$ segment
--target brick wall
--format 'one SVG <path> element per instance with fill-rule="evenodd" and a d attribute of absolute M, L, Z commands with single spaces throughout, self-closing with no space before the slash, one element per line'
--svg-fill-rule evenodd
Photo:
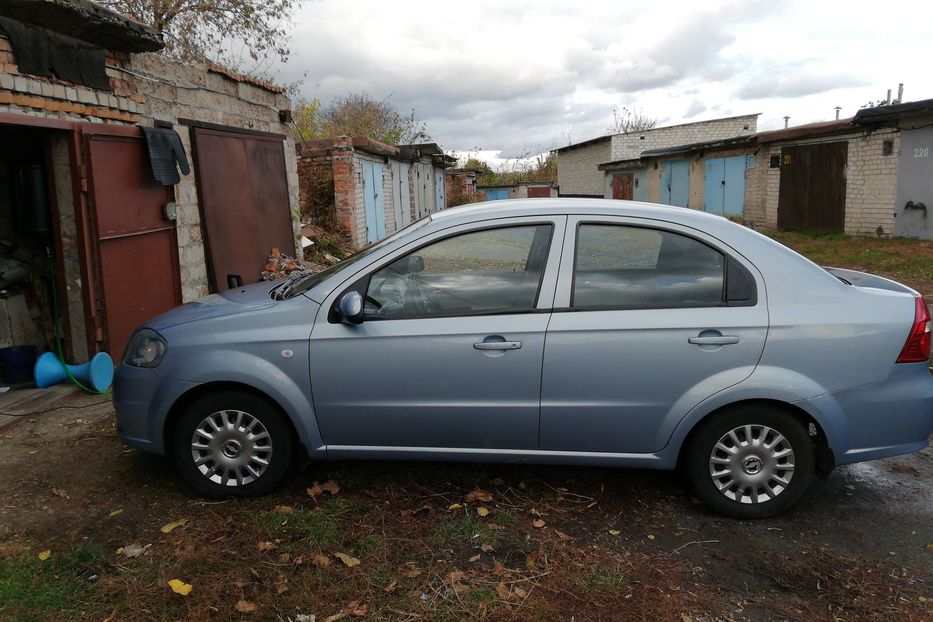
<path fill-rule="evenodd" d="M 611 140 L 605 140 L 593 144 L 558 152 L 557 157 L 558 183 L 561 196 L 572 195 L 587 195 L 598 197 L 603 196 L 604 173 L 598 170 L 598 165 L 611 160 Z"/>
<path fill-rule="evenodd" d="M 611 149 L 609 161 L 636 159 L 646 150 L 666 148 L 753 134 L 757 131 L 757 115 L 744 115 L 734 117 L 656 128 L 642 132 L 613 135 L 611 139 Z"/>
<path fill-rule="evenodd" d="M 782 146 L 803 145 L 843 141 L 848 141 L 844 232 L 849 235 L 866 236 L 891 236 L 894 232 L 894 217 L 897 183 L 897 164 L 899 149 L 899 131 L 893 128 L 886 128 L 873 131 L 862 131 L 839 135 L 763 145 L 756 156 L 756 168 L 747 172 L 746 183 L 746 220 L 751 226 L 772 229 L 777 228 L 780 181 L 780 168 L 769 168 L 770 156 L 780 156 Z M 893 153 L 887 156 L 881 154 L 884 140 L 892 140 L 894 144 Z"/>
<path fill-rule="evenodd" d="M 189 128 L 176 124 L 180 118 L 283 135 L 290 210 L 298 254 L 302 251 L 298 239 L 300 228 L 297 165 L 288 126 L 278 121 L 278 110 L 290 108 L 289 100 L 281 90 L 267 83 L 237 76 L 219 67 L 178 63 L 156 54 L 137 54 L 111 53 L 106 70 L 112 90 L 105 92 L 57 80 L 20 74 L 8 39 L 0 35 L 0 113 L 86 122 L 132 125 L 152 125 L 155 119 L 173 122 L 184 146 L 189 160 L 193 163 Z M 183 176 L 175 191 L 178 214 L 179 257 L 183 300 L 188 301 L 208 294 L 208 280 L 196 188 L 196 170 L 191 175 Z"/>

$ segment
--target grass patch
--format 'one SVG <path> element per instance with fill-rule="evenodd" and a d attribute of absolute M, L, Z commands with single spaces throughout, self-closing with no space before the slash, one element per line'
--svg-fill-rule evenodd
<path fill-rule="evenodd" d="M 107 553 L 101 546 L 85 544 L 72 551 L 56 553 L 46 561 L 41 561 L 34 556 L 27 558 L 0 558 L 0 619 L 9 620 L 36 621 L 62 618 L 73 619 L 86 613 L 87 597 L 92 583 L 91 576 L 100 575 Z"/>
<path fill-rule="evenodd" d="M 922 281 L 933 281 L 933 241 L 901 238 L 857 238 L 838 233 L 831 233 L 815 231 L 777 231 L 769 234 L 772 238 L 786 245 L 820 265 L 853 268 L 874 273 L 901 281 L 913 282 Z"/>
<path fill-rule="evenodd" d="M 589 590 L 594 590 L 607 595 L 617 595 L 626 590 L 628 584 L 623 574 L 616 569 L 604 566 L 599 566 L 594 573 L 587 577 L 585 583 L 585 587 Z"/>
<path fill-rule="evenodd" d="M 495 545 L 501 541 L 503 532 L 489 527 L 489 519 L 479 519 L 469 515 L 459 515 L 438 525 L 428 537 L 428 541 L 432 548 L 458 548 L 469 543 L 479 544 L 484 543 Z M 501 520 L 507 513 L 502 513 L 489 517 L 494 518 L 494 522 L 501 524 Z"/>

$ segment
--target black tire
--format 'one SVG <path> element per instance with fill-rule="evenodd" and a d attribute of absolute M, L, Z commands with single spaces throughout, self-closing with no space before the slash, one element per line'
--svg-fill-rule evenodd
<path fill-rule="evenodd" d="M 172 456 L 181 474 L 193 488 L 203 495 L 212 498 L 237 497 L 255 497 L 268 494 L 280 484 L 290 469 L 295 448 L 291 432 L 281 413 L 265 399 L 246 392 L 226 390 L 204 395 L 188 406 L 178 419 L 172 432 Z M 197 454 L 208 459 L 200 466 L 196 464 L 193 445 L 196 429 L 202 425 L 208 426 L 207 417 L 212 416 L 214 423 L 224 426 L 230 422 L 235 431 L 225 429 L 219 437 L 214 429 L 216 443 L 212 445 L 199 435 L 198 444 L 209 445 L 210 449 L 199 450 Z M 235 425 L 238 412 L 243 413 L 239 426 Z M 237 485 L 224 484 L 222 477 Z"/>
<path fill-rule="evenodd" d="M 807 429 L 797 418 L 776 408 L 759 405 L 750 405 L 733 408 L 704 422 L 688 444 L 682 466 L 697 496 L 708 506 L 717 512 L 731 517 L 745 519 L 759 519 L 776 515 L 787 510 L 799 499 L 809 484 L 814 468 L 814 446 Z M 748 435 L 744 426 L 751 426 L 751 438 L 771 445 L 771 449 L 747 446 Z M 766 428 L 783 437 L 784 441 L 773 445 L 778 436 L 769 436 Z M 724 441 L 716 453 L 717 464 L 713 465 L 714 453 L 720 440 Z M 725 435 L 735 431 L 740 444 Z M 787 484 L 783 485 L 770 475 L 786 480 Z M 789 447 L 793 454 L 780 456 Z M 794 464 L 792 470 L 779 468 L 790 464 Z M 722 451 L 734 447 L 736 452 Z M 730 480 L 736 483 L 729 487 Z M 729 464 L 720 464 L 724 460 Z"/>

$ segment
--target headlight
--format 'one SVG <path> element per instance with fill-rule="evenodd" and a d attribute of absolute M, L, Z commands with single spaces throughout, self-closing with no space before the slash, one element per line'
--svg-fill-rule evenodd
<path fill-rule="evenodd" d="M 134 334 L 127 346 L 122 362 L 133 367 L 153 368 L 159 365 L 166 351 L 166 342 L 157 332 L 147 329 L 143 329 Z"/>

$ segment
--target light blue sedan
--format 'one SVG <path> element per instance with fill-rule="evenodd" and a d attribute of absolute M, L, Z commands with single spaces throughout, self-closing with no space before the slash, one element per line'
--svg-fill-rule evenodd
<path fill-rule="evenodd" d="M 114 393 L 119 433 L 134 448 L 172 455 L 182 475 L 205 496 L 254 496 L 271 492 L 293 465 L 321 459 L 404 459 L 551 463 L 683 470 L 701 499 L 720 513 L 746 518 L 767 517 L 788 508 L 803 494 L 813 473 L 827 473 L 835 466 L 925 449 L 933 427 L 933 376 L 929 373 L 930 314 L 917 292 L 887 279 L 853 271 L 821 268 L 771 239 L 721 218 L 692 210 L 620 201 L 547 199 L 488 203 L 437 213 L 319 273 L 298 275 L 276 284 L 261 283 L 209 296 L 154 318 L 134 334 L 116 373 Z"/>

